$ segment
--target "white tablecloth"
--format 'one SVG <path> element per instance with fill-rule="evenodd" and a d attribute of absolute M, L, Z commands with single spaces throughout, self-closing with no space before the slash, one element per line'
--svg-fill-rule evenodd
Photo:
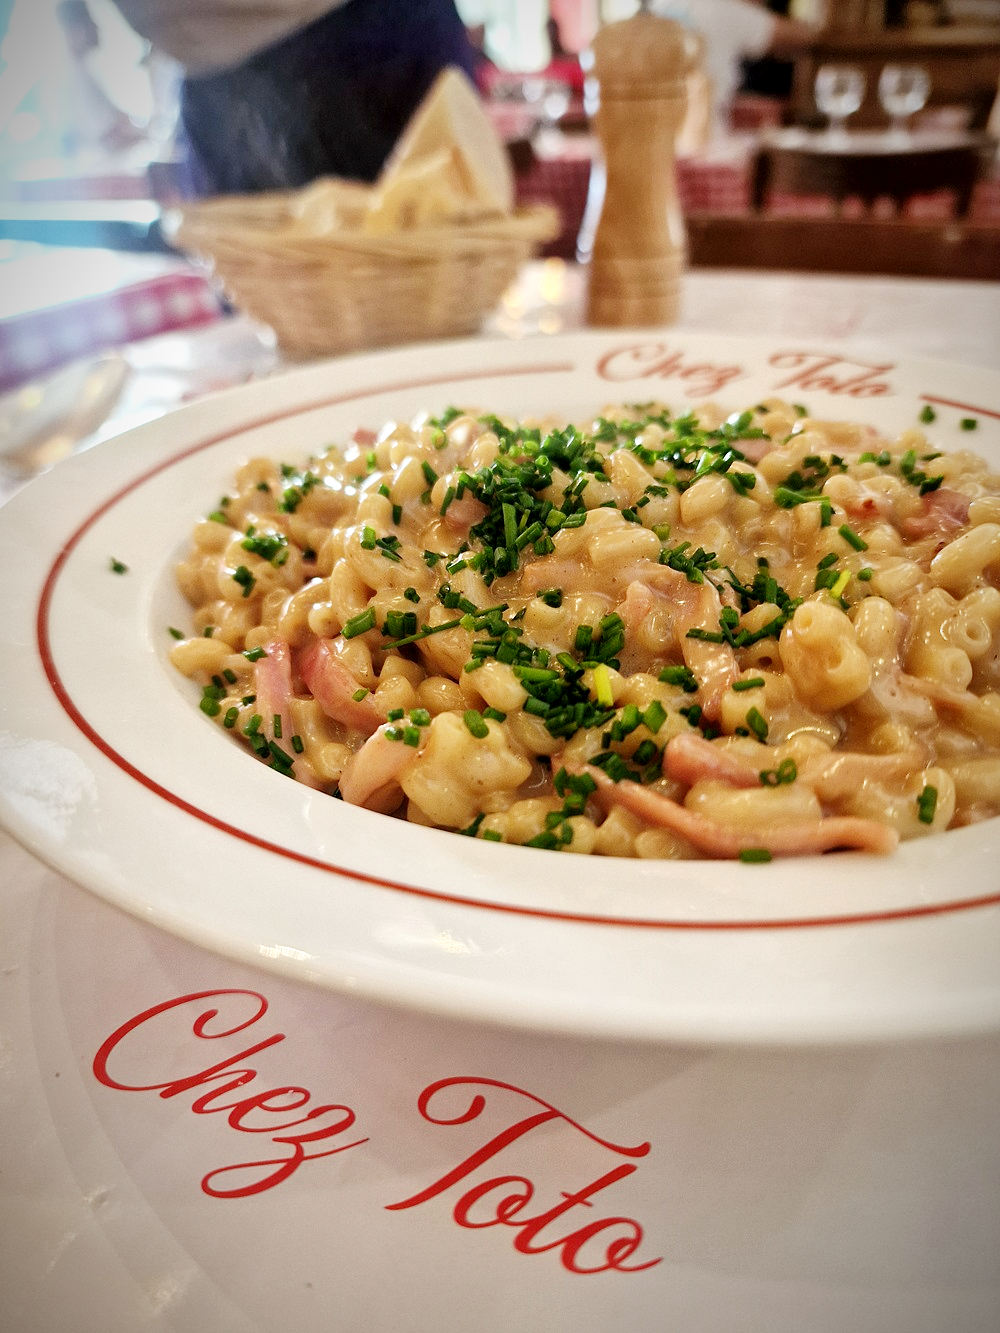
<path fill-rule="evenodd" d="M 0 835 L 0 1327 L 25 1333 L 131 1333 L 145 1327 L 197 1333 L 388 1329 L 395 1288 L 417 1292 L 407 1318 L 392 1327 L 458 1333 L 523 1327 L 538 1333 L 569 1327 L 601 1333 L 623 1317 L 635 1329 L 716 1333 L 720 1292 L 740 1333 L 810 1329 L 810 1333 L 993 1332 L 1000 1322 L 1000 1296 L 988 1265 L 999 1222 L 980 1159 L 930 1132 L 996 1070 L 995 1045 L 985 1041 L 940 1052 L 933 1077 L 950 1079 L 951 1091 L 927 1084 L 928 1052 L 897 1052 L 880 1064 L 861 1052 L 820 1061 L 807 1054 L 771 1056 L 766 1087 L 738 1053 L 671 1055 L 635 1050 L 617 1057 L 626 1125 L 595 1104 L 585 1111 L 610 1134 L 658 1124 L 661 1172 L 669 1167 L 673 1191 L 698 1190 L 695 1166 L 711 1183 L 699 1229 L 685 1237 L 651 1227 L 650 1248 L 669 1242 L 675 1307 L 642 1295 L 641 1275 L 566 1276 L 535 1291 L 536 1274 L 558 1266 L 551 1256 L 518 1257 L 489 1230 L 455 1238 L 453 1225 L 422 1233 L 404 1222 L 383 1266 L 367 1252 L 365 1210 L 382 1190 L 379 1217 L 398 1194 L 393 1144 L 377 1141 L 393 1128 L 385 1104 L 364 1128 L 377 1142 L 362 1178 L 360 1149 L 338 1171 L 339 1188 L 358 1201 L 356 1227 L 327 1226 L 318 1167 L 257 1204 L 245 1199 L 215 1208 L 195 1188 L 204 1171 L 237 1160 L 223 1116 L 191 1116 L 191 1099 L 168 1120 L 155 1093 L 116 1095 L 90 1085 L 85 1057 L 108 1032 L 107 994 L 120 995 L 117 1023 L 158 998 L 205 985 L 246 985 L 249 970 L 214 962 L 99 903 Z M 851 349 L 896 360 L 912 355 L 1000 366 L 1000 288 L 990 284 L 706 272 L 688 274 L 679 329 L 814 338 L 819 350 Z M 434 1059 L 443 1074 L 488 1072 L 516 1066 L 502 1037 L 410 1015 L 389 1023 L 379 1009 L 330 996 L 326 1022 L 331 1060 L 317 1095 L 355 1105 L 374 1087 L 396 1089 L 413 1061 Z M 99 436 L 107 436 L 204 392 L 282 369 L 280 361 L 248 321 L 236 320 L 128 348 L 134 372 L 125 396 Z M 925 1232 L 930 1275 L 913 1273 L 900 1238 L 885 1236 L 885 1256 L 870 1262 L 851 1250 L 852 1191 L 875 1179 L 883 1197 L 905 1200 L 907 1191 L 956 1173 L 985 1209 L 961 1285 L 934 1284 L 935 1247 L 949 1243 L 951 1217 L 912 1216 L 912 1229 Z M 741 1154 L 760 1150 L 761 1171 L 780 1174 L 791 1163 L 845 1183 L 826 1225 L 862 1276 L 846 1283 L 819 1249 L 799 1255 L 799 1271 L 790 1275 L 767 1246 L 811 1214 L 807 1194 L 796 1199 L 796 1220 L 763 1215 L 753 1200 L 766 1178 L 741 1175 Z M 492 322 L 489 337 L 536 337 L 579 324 L 583 275 L 553 260 L 532 267 Z M 570 1100 L 577 1076 L 559 1048 L 534 1037 L 518 1046 L 517 1078 L 540 1080 L 558 1057 L 560 1094 Z M 287 1049 L 317 1033 L 306 995 L 275 980 L 275 1023 L 289 1024 Z M 706 1116 L 718 1133 L 726 1159 L 675 1169 Z M 808 1075 L 798 1086 L 837 1087 L 832 1102 L 790 1110 L 773 1090 Z M 921 1148 L 922 1182 L 903 1179 L 893 1152 L 908 1133 Z M 887 1092 L 913 1088 L 911 1118 L 899 1130 L 883 1116 Z M 762 1140 L 745 1140 L 743 1111 L 720 1108 L 720 1097 L 755 1106 Z M 653 1105 L 665 1079 L 689 1099 Z M 467 1273 L 440 1267 L 442 1253 L 461 1265 L 463 1254 L 477 1257 Z M 581 1046 L 579 1060 L 609 1059 L 607 1049 Z M 306 1248 L 294 1238 L 307 1215 L 312 1239 Z M 347 1311 L 335 1307 L 336 1283 L 350 1296 Z M 295 1063 L 271 1081 L 296 1081 Z M 981 1118 L 982 1096 L 966 1119 Z M 0 499 L 19 488 L 7 478 Z"/>

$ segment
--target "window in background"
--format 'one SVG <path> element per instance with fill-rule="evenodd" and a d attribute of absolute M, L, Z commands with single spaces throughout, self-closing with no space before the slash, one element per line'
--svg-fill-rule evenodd
<path fill-rule="evenodd" d="M 550 59 L 551 50 L 546 30 L 549 13 L 548 0 L 457 0 L 457 8 L 467 28 L 483 28 L 483 50 L 488 59 L 500 69 L 517 72 L 535 71 L 544 68 Z"/>
<path fill-rule="evenodd" d="M 13 0 L 0 43 L 0 171 L 22 173 L 27 164 L 51 164 L 119 152 L 140 142 L 155 110 L 145 43 L 128 28 L 109 0 L 68 0 Z"/>

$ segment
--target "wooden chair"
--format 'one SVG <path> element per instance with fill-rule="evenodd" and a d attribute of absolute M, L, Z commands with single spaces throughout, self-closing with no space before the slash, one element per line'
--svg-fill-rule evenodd
<path fill-rule="evenodd" d="M 762 269 L 1000 281 L 1000 225 L 959 220 L 926 222 L 900 217 L 855 219 L 790 217 L 756 214 L 728 215 L 692 214 L 686 218 L 689 263 L 699 267 Z"/>
<path fill-rule="evenodd" d="M 879 199 L 889 199 L 899 213 L 913 197 L 948 189 L 955 194 L 955 216 L 966 217 L 976 183 L 985 174 L 996 151 L 996 142 L 987 135 L 961 135 L 950 141 L 921 140 L 896 142 L 891 135 L 854 133 L 840 141 L 828 135 L 786 131 L 763 140 L 752 162 L 750 178 L 750 206 L 757 212 L 765 212 L 771 199 L 778 193 L 794 196 L 820 195 L 831 199 L 838 214 L 846 198 L 859 198 L 869 212 Z"/>

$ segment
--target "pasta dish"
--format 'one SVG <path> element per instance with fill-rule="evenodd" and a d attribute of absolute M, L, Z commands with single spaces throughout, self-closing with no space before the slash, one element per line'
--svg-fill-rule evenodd
<path fill-rule="evenodd" d="M 173 630 L 172 663 L 201 687 L 201 710 L 273 769 L 351 804 L 468 836 L 569 852 L 648 858 L 730 858 L 751 861 L 845 849 L 887 854 L 900 842 L 1000 814 L 1000 479 L 970 450 L 939 453 L 927 437 L 931 411 L 892 441 L 866 425 L 813 419 L 804 407 L 771 398 L 733 414 L 711 404 L 676 415 L 660 402 L 611 407 L 583 426 L 454 410 L 357 436 L 305 462 L 247 461 L 214 511 L 197 523 L 177 580 L 193 611 L 192 631 Z"/>

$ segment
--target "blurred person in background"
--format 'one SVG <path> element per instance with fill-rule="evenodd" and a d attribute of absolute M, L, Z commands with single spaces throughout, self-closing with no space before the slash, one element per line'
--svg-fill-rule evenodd
<path fill-rule="evenodd" d="M 62 127 L 63 150 L 69 158 L 91 149 L 112 153 L 134 146 L 144 138 L 143 132 L 120 107 L 113 102 L 96 78 L 90 66 L 90 58 L 101 48 L 100 32 L 85 0 L 60 0 L 55 9 L 55 16 L 65 41 L 66 62 L 56 61 L 47 81 L 54 104 L 50 113 L 53 123 Z"/>
<path fill-rule="evenodd" d="M 745 62 L 769 55 L 789 55 L 805 48 L 816 39 L 821 29 L 821 21 L 807 22 L 776 12 L 761 0 L 654 0 L 651 10 L 664 17 L 673 19 L 699 34 L 703 43 L 702 71 L 709 108 L 708 117 L 712 136 L 724 135 L 729 129 L 733 101 L 743 82 Z"/>
<path fill-rule="evenodd" d="M 130 27 L 181 65 L 180 140 L 190 156 L 191 186 L 198 194 L 245 193 L 298 188 L 325 174 L 372 182 L 415 109 L 442 68 L 456 65 L 474 80 L 476 56 L 453 0 L 114 0 Z"/>
<path fill-rule="evenodd" d="M 25 173 L 50 177 L 87 170 L 137 150 L 134 161 L 141 160 L 150 119 L 150 82 L 143 63 L 147 45 L 130 29 L 109 0 L 9 0 L 3 13 L 4 0 L 0 0 L 0 173 L 20 186 Z"/>

